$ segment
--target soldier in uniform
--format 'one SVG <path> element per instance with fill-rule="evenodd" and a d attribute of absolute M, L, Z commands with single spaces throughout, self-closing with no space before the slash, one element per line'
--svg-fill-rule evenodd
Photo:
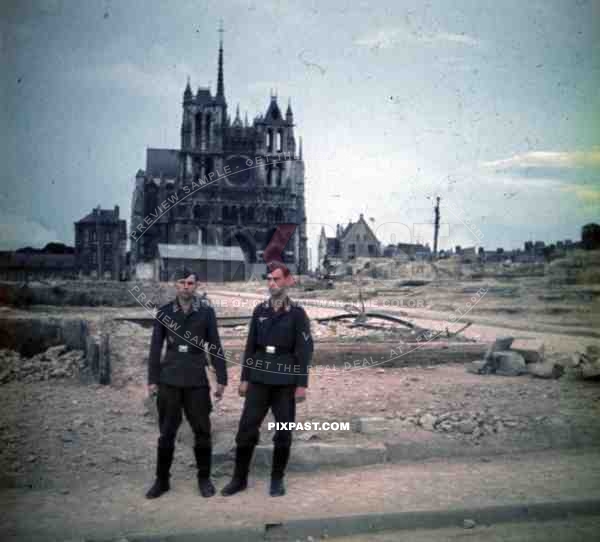
<path fill-rule="evenodd" d="M 269 263 L 268 285 L 271 298 L 255 307 L 251 321 L 243 360 L 239 395 L 245 398 L 243 409 L 236 438 L 236 452 L 234 473 L 231 481 L 222 489 L 222 495 L 229 496 L 246 489 L 248 472 L 254 449 L 259 439 L 260 427 L 270 407 L 277 423 L 295 422 L 296 403 L 305 400 L 308 381 L 308 368 L 312 356 L 313 346 L 309 320 L 303 308 L 290 300 L 287 293 L 288 287 L 294 282 L 289 270 L 282 262 Z M 283 480 L 290 453 L 292 434 L 290 430 L 281 429 L 276 431 L 273 439 L 274 445 L 271 475 L 270 496 L 278 496 L 286 494 Z"/>
<path fill-rule="evenodd" d="M 156 395 L 160 435 L 158 439 L 156 475 L 155 482 L 146 494 L 147 498 L 157 498 L 170 489 L 169 479 L 177 432 L 182 420 L 183 411 L 194 433 L 194 452 L 196 460 L 199 491 L 204 498 L 214 495 L 215 489 L 210 479 L 211 461 L 212 455 L 210 414 L 212 407 L 209 382 L 206 374 L 207 354 L 216 372 L 217 386 L 215 397 L 217 401 L 221 400 L 227 381 L 227 370 L 218 332 L 215 312 L 205 297 L 200 298 L 194 295 L 197 285 L 197 275 L 186 269 L 175 271 L 176 299 L 160 308 L 155 318 L 150 350 L 148 370 L 148 390 L 151 395 Z M 165 358 L 161 361 L 161 352 L 165 338 L 167 343 Z M 204 348 L 208 343 L 208 355 Z"/>

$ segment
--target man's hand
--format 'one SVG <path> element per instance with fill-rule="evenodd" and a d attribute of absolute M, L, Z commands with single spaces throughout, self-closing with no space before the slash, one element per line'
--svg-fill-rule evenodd
<path fill-rule="evenodd" d="M 147 387 L 148 392 L 148 396 L 151 397 L 156 396 L 158 392 L 158 385 L 154 384 L 149 384 Z"/>
<path fill-rule="evenodd" d="M 295 399 L 297 403 L 300 403 L 306 400 L 306 388 L 304 387 L 297 387 L 295 391 Z"/>
<path fill-rule="evenodd" d="M 225 386 L 222 384 L 217 384 L 217 388 L 215 394 L 216 401 L 219 402 L 223 398 L 223 394 L 225 389 Z"/>
<path fill-rule="evenodd" d="M 248 389 L 248 382 L 246 381 L 241 381 L 239 387 L 238 392 L 240 397 L 245 397 Z"/>

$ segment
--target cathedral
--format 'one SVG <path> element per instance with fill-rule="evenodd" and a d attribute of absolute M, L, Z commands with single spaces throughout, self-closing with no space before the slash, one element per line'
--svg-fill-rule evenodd
<path fill-rule="evenodd" d="M 243 279 L 255 274 L 259 276 L 265 271 L 264 251 L 273 239 L 283 239 L 280 226 L 288 232 L 287 243 L 278 250 L 281 259 L 293 272 L 302 273 L 307 270 L 307 247 L 302 140 L 297 144 L 294 132 L 294 118 L 290 101 L 283 115 L 276 95 L 271 94 L 266 113 L 257 115 L 250 124 L 247 117 L 241 119 L 238 105 L 232 121 L 225 95 L 223 56 L 222 36 L 219 43 L 216 95 L 212 95 L 210 88 L 202 87 L 193 92 L 189 80 L 183 93 L 180 149 L 147 148 L 146 169 L 137 171 L 132 201 L 131 240 L 131 271 L 140 279 L 150 267 L 160 265 L 167 247 L 178 247 L 178 254 L 210 255 L 218 260 L 234 252 L 243 256 Z M 187 250 L 183 245 L 194 245 Z"/>

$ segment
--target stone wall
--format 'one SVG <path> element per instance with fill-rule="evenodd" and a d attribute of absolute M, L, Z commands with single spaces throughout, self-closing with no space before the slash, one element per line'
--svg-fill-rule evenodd
<path fill-rule="evenodd" d="M 164 304 L 175 295 L 174 288 L 168 284 L 148 281 L 130 281 L 124 282 L 85 280 L 77 280 L 75 281 L 62 281 L 51 284 L 45 283 L 30 283 L 26 285 L 19 283 L 4 282 L 0 283 L 0 304 L 24 307 L 35 305 L 73 306 L 116 306 L 121 307 L 138 306 L 139 304 L 130 292 L 136 286 L 145 293 L 147 299 L 150 299 L 158 305 Z"/>

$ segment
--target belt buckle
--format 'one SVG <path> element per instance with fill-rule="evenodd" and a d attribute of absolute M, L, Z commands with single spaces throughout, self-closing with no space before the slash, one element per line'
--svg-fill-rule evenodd
<path fill-rule="evenodd" d="M 178 345 L 178 351 L 183 353 L 187 353 L 188 351 L 188 345 Z"/>
<path fill-rule="evenodd" d="M 276 349 L 275 346 L 274 346 L 269 345 L 265 347 L 266 353 L 273 354 L 275 354 Z"/>

